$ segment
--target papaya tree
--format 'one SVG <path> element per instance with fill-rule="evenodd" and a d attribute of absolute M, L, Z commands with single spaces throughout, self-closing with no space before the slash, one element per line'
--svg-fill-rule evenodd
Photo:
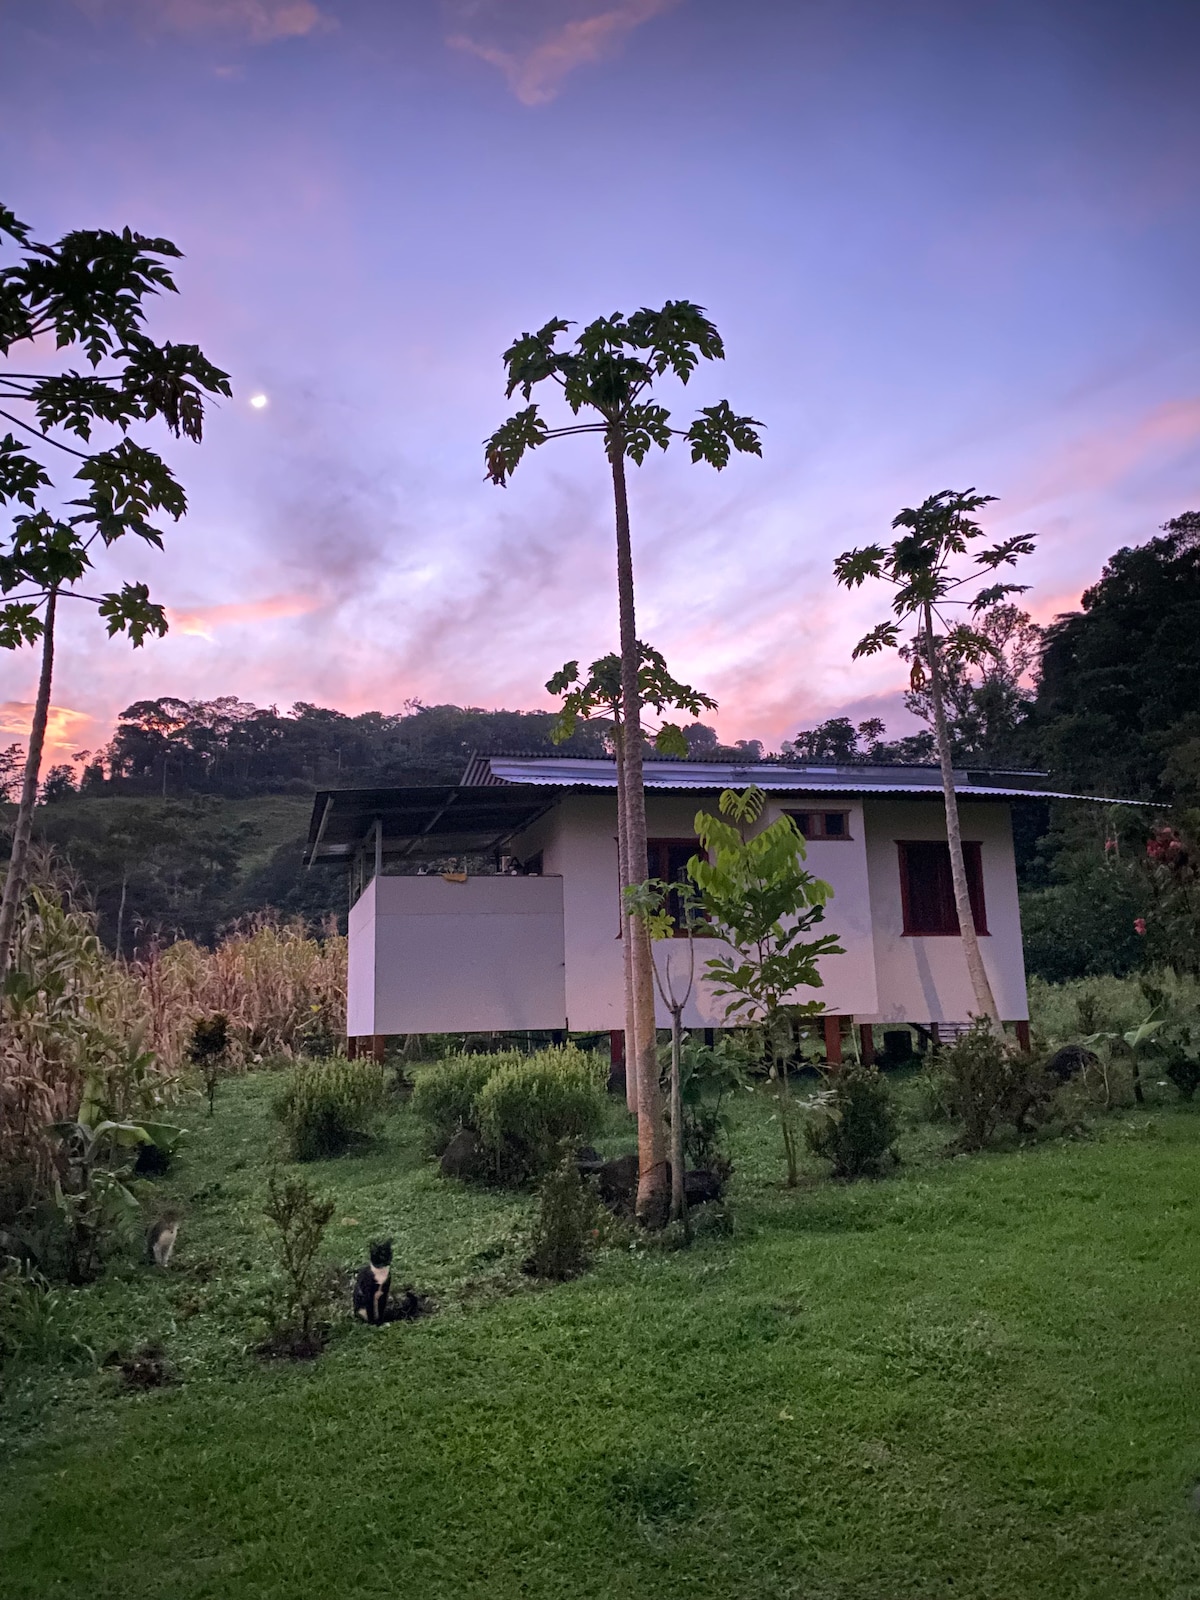
<path fill-rule="evenodd" d="M 112 593 L 85 593 L 96 554 L 128 535 L 160 548 L 159 514 L 177 521 L 187 509 L 184 491 L 160 455 L 130 437 L 130 427 L 159 417 L 173 435 L 201 440 L 206 396 L 230 395 L 229 379 L 193 345 L 153 342 L 144 331 L 146 300 L 176 287 L 166 262 L 182 254 L 172 242 L 125 231 L 75 230 L 50 246 L 32 240 L 29 227 L 0 205 L 0 247 L 15 248 L 16 260 L 0 267 L 0 415 L 14 430 L 0 436 L 0 508 L 9 507 L 9 525 L 0 532 L 0 648 L 41 645 L 41 662 L 11 850 L 0 908 L 0 975 L 7 968 L 18 908 L 25 890 L 29 846 L 52 690 L 56 628 L 63 602 L 94 606 L 111 636 L 125 632 L 135 647 L 168 628 L 162 607 L 152 602 L 146 584 L 128 582 Z M 67 485 L 52 470 L 59 465 L 71 471 Z M 21 351 L 32 371 L 15 369 Z M 101 448 L 92 436 L 98 429 L 107 442 Z"/>
<path fill-rule="evenodd" d="M 653 445 L 665 450 L 674 438 L 684 439 L 694 460 L 723 470 L 734 451 L 762 454 L 757 421 L 734 413 L 726 400 L 703 408 L 686 429 L 673 428 L 669 411 L 653 397 L 655 382 L 669 373 L 686 385 L 701 360 L 724 359 L 724 347 L 718 331 L 699 305 L 671 300 L 661 307 L 596 319 L 582 329 L 573 344 L 559 348 L 559 339 L 573 325 L 558 318 L 516 340 L 504 355 L 509 399 L 519 390 L 528 404 L 505 421 L 485 443 L 486 477 L 502 487 L 528 451 L 554 439 L 591 434 L 601 439 L 611 473 L 615 517 L 621 682 L 626 756 L 618 802 L 624 813 L 628 885 L 644 882 L 648 877 L 638 648 L 626 462 L 642 465 Z M 649 1226 L 662 1225 L 668 1208 L 661 1100 L 656 1073 L 653 968 L 648 935 L 641 919 L 625 915 L 631 951 L 629 986 L 637 1019 L 635 1076 L 638 1101 L 639 1159 L 638 1217 Z M 551 426 L 532 399 L 534 389 L 546 383 L 558 388 L 572 420 Z"/>
<path fill-rule="evenodd" d="M 987 584 L 969 596 L 961 592 L 984 572 L 993 572 L 1032 552 L 1035 542 L 1029 535 L 1014 535 L 974 554 L 972 568 L 962 574 L 954 565 L 984 533 L 974 514 L 996 498 L 970 491 L 943 491 L 897 513 L 891 527 L 907 530 L 889 545 L 875 544 L 841 554 L 833 564 L 837 582 L 852 590 L 874 577 L 894 587 L 893 618 L 878 624 L 854 646 L 853 659 L 895 648 L 910 661 L 910 687 L 915 694 L 927 689 L 941 774 L 953 894 L 960 934 L 977 1015 L 988 1018 L 995 1029 L 1000 1028 L 1000 1016 L 980 950 L 965 865 L 946 706 L 947 674 L 995 658 L 997 646 L 974 619 L 1012 594 L 1026 592 L 1028 586 L 1002 582 Z M 954 620 L 946 615 L 950 606 L 966 607 L 968 619 Z M 904 624 L 916 629 L 910 640 L 901 639 Z"/>
<path fill-rule="evenodd" d="M 573 735 L 577 722 L 604 713 L 612 722 L 611 738 L 617 774 L 618 798 L 623 793 L 625 761 L 620 657 L 611 653 L 593 662 L 586 679 L 581 676 L 578 661 L 568 662 L 545 686 L 550 693 L 562 696 L 563 704 L 549 735 L 554 743 L 563 743 Z M 639 640 L 639 691 L 643 712 L 651 708 L 661 719 L 668 710 L 684 711 L 694 718 L 704 709 L 717 709 L 713 698 L 672 678 L 662 654 Z M 631 961 L 631 939 L 622 940 L 625 971 L 625 1045 L 627 1102 L 631 1111 L 636 1111 L 637 1014 L 632 1002 Z M 660 720 L 656 729 L 644 728 L 644 734 L 652 734 L 655 750 L 664 755 L 687 757 L 687 740 L 678 724 Z M 624 807 L 618 802 L 618 878 L 622 887 L 629 884 L 627 865 L 628 853 Z"/>

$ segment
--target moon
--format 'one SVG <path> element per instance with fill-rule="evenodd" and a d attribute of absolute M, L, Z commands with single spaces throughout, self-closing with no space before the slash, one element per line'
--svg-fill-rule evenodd
<path fill-rule="evenodd" d="M 268 399 L 265 394 L 259 393 L 252 396 L 249 402 L 252 408 L 260 410 L 266 407 L 268 403 Z"/>

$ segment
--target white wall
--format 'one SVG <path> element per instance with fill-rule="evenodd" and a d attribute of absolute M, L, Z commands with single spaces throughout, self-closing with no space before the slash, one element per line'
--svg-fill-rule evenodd
<path fill-rule="evenodd" d="M 616 799 L 612 791 L 570 796 L 512 845 L 522 859 L 542 849 L 544 870 L 563 874 L 566 1010 L 570 1028 L 581 1032 L 624 1028 L 623 968 L 616 832 Z M 820 967 L 826 987 L 804 991 L 795 998 L 820 1000 L 823 1009 L 838 1014 L 875 1012 L 877 1005 L 865 847 L 859 802 L 838 800 L 838 808 L 851 810 L 851 840 L 810 844 L 809 869 L 832 884 L 836 895 L 818 932 L 837 932 L 847 954 L 825 958 Z M 651 838 L 684 839 L 695 836 L 694 820 L 699 809 L 716 811 L 716 797 L 659 795 L 646 795 L 647 831 Z M 683 1018 L 688 1027 L 718 1027 L 724 1024 L 724 1003 L 712 995 L 703 962 L 727 948 L 712 939 L 696 941 L 696 982 Z M 653 952 L 661 972 L 669 966 L 680 992 L 686 984 L 688 952 L 684 939 L 657 942 Z M 656 995 L 659 1026 L 669 1026 L 670 1014 Z M 764 816 L 764 825 L 781 812 L 776 806 Z"/>
<path fill-rule="evenodd" d="M 564 993 L 563 884 L 559 878 L 480 876 L 459 884 L 436 877 L 383 877 L 374 879 L 350 912 L 350 975 L 348 989 L 348 1031 L 349 1035 L 563 1028 L 566 1024 Z"/>
<path fill-rule="evenodd" d="M 375 950 L 376 880 L 372 880 L 350 909 L 348 920 L 347 1037 L 359 1037 L 379 1031 L 375 1027 Z"/>
<path fill-rule="evenodd" d="M 436 878 L 384 877 L 373 881 L 350 912 L 349 1034 L 561 1028 L 596 1031 L 624 1028 L 623 972 L 614 793 L 570 795 L 511 845 L 520 860 L 542 851 L 544 877 L 475 877 L 462 885 Z M 824 1011 L 865 1021 L 963 1022 L 974 1007 L 959 939 L 904 936 L 897 840 L 945 838 L 944 813 L 935 800 L 829 798 L 828 808 L 850 812 L 849 841 L 809 841 L 806 865 L 835 888 L 819 931 L 835 933 L 846 952 L 821 961 L 824 987 L 795 997 L 818 999 Z M 1028 1017 L 1009 811 L 1003 802 L 967 801 L 961 805 L 964 839 L 980 841 L 989 932 L 981 939 L 984 961 L 1005 1021 Z M 646 795 L 648 832 L 654 838 L 693 838 L 696 811 L 716 807 L 716 798 L 651 794 Z M 702 974 L 704 960 L 722 947 L 714 940 L 696 941 L 697 981 L 684 1019 L 688 1027 L 722 1026 L 725 1013 Z M 684 977 L 687 941 L 668 940 L 655 945 L 655 961 Z M 785 809 L 804 809 L 805 799 L 770 800 L 763 824 Z M 669 1014 L 659 1001 L 658 1024 L 668 1026 Z"/>
<path fill-rule="evenodd" d="M 976 1008 L 958 936 L 920 937 L 904 936 L 897 841 L 946 839 L 944 811 L 938 801 L 867 799 L 865 806 L 870 897 L 880 1008 L 867 1021 L 965 1022 Z M 983 962 L 1004 1021 L 1027 1020 L 1028 1010 L 1009 805 L 1003 802 L 959 801 L 963 840 L 980 842 L 988 935 L 979 938 Z"/>

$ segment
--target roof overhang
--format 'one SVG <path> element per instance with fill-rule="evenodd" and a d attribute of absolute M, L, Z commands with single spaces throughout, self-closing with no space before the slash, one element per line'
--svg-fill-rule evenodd
<path fill-rule="evenodd" d="M 482 787 L 456 785 L 322 791 L 316 793 L 303 864 L 350 862 L 379 832 L 382 855 L 387 860 L 420 859 L 494 851 L 556 804 L 557 791 L 543 786 L 505 785 Z"/>

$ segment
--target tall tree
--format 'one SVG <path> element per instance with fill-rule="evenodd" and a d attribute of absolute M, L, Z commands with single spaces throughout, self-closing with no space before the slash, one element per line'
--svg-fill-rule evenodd
<path fill-rule="evenodd" d="M 895 619 L 878 624 L 853 648 L 854 659 L 892 648 L 904 650 L 910 663 L 910 690 L 927 691 L 941 772 L 954 899 L 966 963 L 978 1014 L 1000 1026 L 999 1012 L 983 962 L 971 907 L 963 851 L 946 704 L 946 672 L 966 663 L 978 664 L 998 655 L 997 646 L 973 620 L 1010 594 L 1025 592 L 1027 585 L 991 583 L 968 598 L 960 592 L 980 575 L 976 571 L 956 576 L 952 566 L 983 533 L 974 514 L 996 497 L 946 490 L 928 498 L 918 507 L 901 509 L 891 526 L 908 530 L 889 546 L 876 544 L 842 554 L 834 563 L 836 581 L 851 589 L 874 577 L 893 585 Z M 993 572 L 1034 550 L 1033 538 L 1019 534 L 975 554 L 972 565 Z M 950 621 L 945 614 L 950 605 L 965 606 L 972 621 Z M 902 622 L 916 625 L 912 640 L 902 645 L 900 631 Z"/>
<path fill-rule="evenodd" d="M 534 388 L 547 382 L 558 386 L 575 422 L 552 428 L 533 402 L 509 418 L 485 443 L 487 478 L 504 486 L 526 452 L 552 439 L 581 434 L 600 435 L 611 471 L 616 529 L 620 654 L 626 752 L 619 802 L 625 818 L 627 886 L 644 882 L 648 876 L 636 618 L 626 462 L 642 463 L 654 444 L 665 450 L 674 436 L 687 440 L 693 459 L 723 470 L 733 451 L 762 454 L 756 420 L 735 414 L 726 400 L 703 408 L 687 429 L 672 428 L 668 410 L 651 397 L 655 381 L 669 372 L 686 384 L 701 360 L 724 359 L 724 347 L 718 331 L 699 305 L 673 300 L 657 310 L 644 308 L 627 317 L 620 313 L 588 323 L 571 346 L 560 349 L 557 342 L 572 324 L 555 318 L 533 334 L 523 334 L 505 353 L 508 398 L 518 390 L 531 402 Z M 661 1100 L 656 1069 L 653 967 L 645 922 L 626 913 L 626 937 L 631 941 L 630 1000 L 638 1019 L 636 1072 L 639 1133 L 638 1216 L 649 1225 L 663 1223 L 668 1206 Z"/>
<path fill-rule="evenodd" d="M 611 719 L 611 737 L 618 782 L 618 798 L 624 792 L 625 756 L 621 663 L 618 655 L 612 653 L 592 662 L 587 679 L 582 678 L 577 660 L 569 662 L 545 684 L 549 693 L 563 696 L 563 704 L 550 736 L 557 745 L 574 737 L 579 720 L 587 721 L 601 711 Z M 713 698 L 672 678 L 662 654 L 639 640 L 639 692 L 643 709 L 650 708 L 661 717 L 668 709 L 686 712 L 694 717 L 703 709 L 717 709 Z M 637 1111 L 637 1017 L 631 978 L 631 940 L 623 940 L 626 1013 L 625 1042 L 627 1101 L 631 1110 Z M 654 747 L 662 754 L 686 758 L 690 749 L 684 731 L 676 724 L 663 721 L 653 732 Z M 628 849 L 625 807 L 618 802 L 618 881 L 626 885 Z"/>
<path fill-rule="evenodd" d="M 96 606 L 111 636 L 124 631 L 138 647 L 148 633 L 165 634 L 167 620 L 143 583 L 124 584 L 120 591 L 90 595 L 79 587 L 93 567 L 93 554 L 129 534 L 160 547 L 163 533 L 150 519 L 162 512 L 176 521 L 186 512 L 185 493 L 159 455 L 128 437 L 131 426 L 160 416 L 171 433 L 201 440 L 205 395 L 230 395 L 229 377 L 207 361 L 196 345 L 156 344 L 144 333 L 145 300 L 176 287 L 165 262 L 182 254 L 171 241 L 103 230 L 70 232 L 54 245 L 38 244 L 11 211 L 0 206 L 0 241 L 15 245 L 20 259 L 0 271 L 0 415 L 19 430 L 0 437 L 0 506 L 12 507 L 10 526 L 0 536 L 0 647 L 12 649 L 41 642 L 41 666 L 10 859 L 0 906 L 0 975 L 5 970 L 22 895 L 52 688 L 56 622 L 60 600 L 80 600 Z M 45 347 L 52 343 L 63 358 L 71 351 L 90 371 L 20 372 L 12 365 L 15 350 L 24 349 L 33 367 L 45 367 Z M 75 497 L 57 489 L 46 463 L 66 456 L 74 464 Z M 94 428 L 106 429 L 114 441 L 102 450 L 66 443 L 63 433 L 90 447 Z"/>

